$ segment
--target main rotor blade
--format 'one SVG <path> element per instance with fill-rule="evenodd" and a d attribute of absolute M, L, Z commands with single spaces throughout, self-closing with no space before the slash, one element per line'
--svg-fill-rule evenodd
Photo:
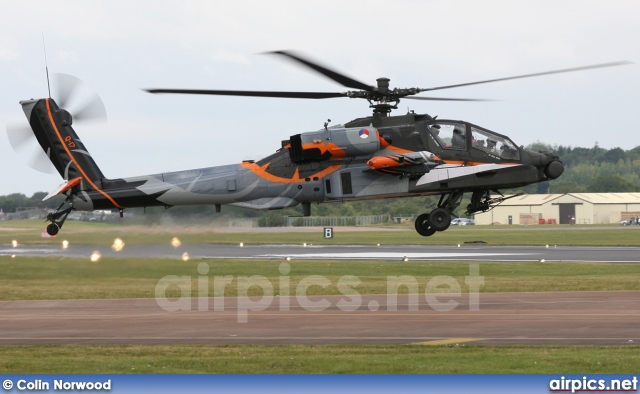
<path fill-rule="evenodd" d="M 444 98 L 424 97 L 405 97 L 402 99 L 419 100 L 440 101 L 458 101 L 479 102 L 494 101 L 496 100 L 488 99 L 475 99 L 453 98 Z"/>
<path fill-rule="evenodd" d="M 268 54 L 275 54 L 287 57 L 312 69 L 337 82 L 346 87 L 367 91 L 371 91 L 375 89 L 374 87 L 353 79 L 337 72 L 303 58 L 300 55 L 294 54 L 290 51 L 276 51 L 272 52 L 265 52 Z"/>
<path fill-rule="evenodd" d="M 291 92 L 269 91 L 248 91 L 226 90 L 211 90 L 189 89 L 145 89 L 147 92 L 155 94 L 161 93 L 178 94 L 220 95 L 229 96 L 271 97 L 280 98 L 321 99 L 343 97 L 348 97 L 347 93 L 315 92 Z"/>
<path fill-rule="evenodd" d="M 420 89 L 420 91 L 429 91 L 453 88 L 472 85 L 503 81 L 524 78 L 555 74 L 572 72 L 593 69 L 617 66 L 632 64 L 632 62 L 626 61 L 618 61 L 616 62 L 606 63 L 572 68 L 556 70 L 510 77 L 487 80 L 460 84 L 443 86 L 424 89 Z"/>

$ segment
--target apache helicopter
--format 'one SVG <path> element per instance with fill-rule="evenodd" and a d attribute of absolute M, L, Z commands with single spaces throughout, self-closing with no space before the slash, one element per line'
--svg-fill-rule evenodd
<path fill-rule="evenodd" d="M 500 81 L 621 65 L 629 62 L 609 63 L 431 88 L 389 88 L 389 78 L 378 78 L 376 86 L 367 85 L 289 51 L 272 52 L 305 66 L 353 90 L 342 92 L 295 92 L 216 90 L 148 89 L 149 93 L 169 93 L 314 99 L 347 97 L 365 99 L 373 110 L 372 115 L 329 127 L 326 122 L 323 129 L 291 135 L 275 153 L 257 161 L 249 160 L 236 164 L 125 178 L 106 178 L 72 127 L 73 116 L 50 98 L 25 100 L 20 102 L 37 140 L 65 182 L 46 197 L 62 193 L 67 197 L 56 211 L 48 215 L 47 233 L 56 235 L 72 210 L 118 209 L 121 216 L 124 209 L 138 207 L 212 204 L 219 213 L 223 204 L 262 210 L 280 209 L 302 205 L 304 216 L 311 216 L 311 204 L 413 196 L 441 195 L 436 209 L 418 216 L 415 222 L 416 231 L 425 237 L 449 228 L 452 213 L 460 204 L 464 193 L 471 193 L 471 203 L 467 206 L 466 214 L 485 212 L 507 199 L 497 190 L 517 187 L 558 178 L 565 169 L 558 156 L 547 153 L 529 151 L 517 146 L 509 137 L 465 121 L 437 119 L 427 114 L 408 113 L 404 115 L 389 116 L 402 99 L 460 101 L 482 101 L 477 99 L 411 97 L 418 93 Z M 491 197 L 492 190 L 500 197 Z"/>

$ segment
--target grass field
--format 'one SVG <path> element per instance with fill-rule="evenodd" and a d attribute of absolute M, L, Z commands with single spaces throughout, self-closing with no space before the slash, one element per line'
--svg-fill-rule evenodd
<path fill-rule="evenodd" d="M 561 346 L 506 346 L 492 347 L 470 346 L 430 346 L 408 345 L 393 346 L 339 345 L 311 346 L 294 345 L 286 346 L 253 346 L 249 345 L 229 346 L 190 345 L 124 346 L 114 345 L 92 346 L 7 346 L 0 348 L 0 373 L 118 373 L 122 374 L 159 373 L 222 373 L 235 374 L 258 373 L 262 374 L 285 373 L 360 373 L 423 374 L 498 373 L 591 374 L 596 373 L 637 374 L 640 363 L 640 353 L 637 347 Z"/>
<path fill-rule="evenodd" d="M 147 298 L 155 296 L 155 289 L 159 280 L 167 275 L 188 276 L 192 278 L 192 296 L 197 296 L 198 264 L 207 263 L 209 270 L 209 294 L 214 295 L 214 276 L 232 275 L 234 279 L 233 283 L 226 287 L 226 296 L 237 296 L 237 277 L 242 276 L 263 275 L 274 286 L 274 295 L 278 294 L 281 261 L 268 260 L 264 261 L 232 259 L 191 260 L 187 262 L 160 258 L 152 259 L 135 259 L 103 258 L 97 263 L 92 263 L 87 259 L 62 258 L 14 257 L 0 257 L 0 300 L 128 298 Z M 480 275 L 485 277 L 481 292 L 640 290 L 640 264 L 570 263 L 497 263 L 484 262 L 478 263 Z M 346 275 L 354 275 L 362 281 L 357 289 L 360 294 L 387 294 L 387 277 L 406 275 L 415 277 L 419 284 L 419 292 L 424 292 L 427 280 L 439 275 L 451 276 L 464 284 L 464 277 L 469 274 L 470 262 L 400 262 L 378 261 L 290 261 L 290 288 L 295 288 L 300 280 L 311 275 L 318 275 L 328 278 L 332 284 L 328 287 L 310 286 L 307 295 L 340 295 L 337 284 L 339 278 Z M 253 286 L 249 291 L 249 295 L 260 295 L 261 289 Z M 406 287 L 400 287 L 399 292 L 406 291 Z M 467 292 L 466 285 L 460 289 Z M 169 291 L 168 296 L 174 295 Z"/>
<path fill-rule="evenodd" d="M 381 346 L 330 345 L 324 346 L 187 346 L 181 345 L 135 346 L 106 345 L 98 346 L 0 346 L 0 373 L 560 373 L 636 373 L 640 358 L 637 346 L 614 347 L 580 346 Z M 175 235 L 184 243 L 260 243 L 449 244 L 480 240 L 497 245 L 575 245 L 640 246 L 640 233 L 634 228 L 604 227 L 468 227 L 454 228 L 430 238 L 420 237 L 408 228 L 400 226 L 365 232 L 337 231 L 333 240 L 323 240 L 321 232 L 227 233 L 195 226 L 149 227 L 71 222 L 65 225 L 61 236 L 55 239 L 39 238 L 43 225 L 37 221 L 4 222 L 0 229 L 0 244 L 10 244 L 12 240 L 28 244 L 59 244 L 63 238 L 75 244 L 111 245 L 115 237 L 121 237 L 128 244 L 168 243 Z M 198 264 L 207 263 L 210 275 L 265 276 L 278 291 L 280 261 L 230 260 L 192 260 L 185 262 L 166 259 L 130 259 L 104 258 L 95 264 L 86 259 L 19 257 L 0 257 L 0 300 L 103 298 L 146 298 L 155 296 L 155 285 L 166 275 L 190 276 L 196 281 Z M 640 290 L 640 264 L 560 263 L 499 263 L 483 262 L 478 264 L 484 280 L 481 292 Z M 462 281 L 472 263 L 438 262 L 324 261 L 291 261 L 289 277 L 293 287 L 307 275 L 323 275 L 333 283 L 328 288 L 310 287 L 308 294 L 340 294 L 336 287 L 337 279 L 344 275 L 355 275 L 362 281 L 357 289 L 360 294 L 383 294 L 388 276 L 410 275 L 417 278 L 422 292 L 428 279 L 438 275 L 449 275 Z M 236 286 L 228 286 L 226 296 L 236 296 Z"/>
<path fill-rule="evenodd" d="M 128 244 L 155 244 L 169 243 L 173 237 L 179 237 L 183 243 L 200 244 L 235 244 L 241 242 L 248 244 L 278 244 L 282 243 L 295 244 L 309 243 L 318 244 L 358 244 L 367 245 L 384 244 L 453 245 L 466 242 L 482 241 L 492 245 L 568 245 L 591 246 L 640 246 L 640 226 L 570 226 L 566 225 L 538 226 L 454 226 L 444 232 L 438 233 L 430 237 L 423 237 L 417 234 L 410 225 L 399 225 L 380 227 L 378 231 L 352 231 L 358 228 L 335 228 L 333 239 L 324 239 L 322 229 L 310 233 L 304 229 L 292 227 L 239 233 L 223 231 L 209 226 L 198 225 L 146 226 L 136 225 L 74 222 L 70 221 L 66 223 L 57 238 L 41 238 L 41 232 L 44 228 L 44 223 L 36 220 L 4 222 L 0 227 L 0 244 L 10 244 L 12 239 L 24 244 L 58 244 L 64 239 L 74 244 L 87 244 L 103 246 L 111 245 L 114 238 L 120 237 Z"/>

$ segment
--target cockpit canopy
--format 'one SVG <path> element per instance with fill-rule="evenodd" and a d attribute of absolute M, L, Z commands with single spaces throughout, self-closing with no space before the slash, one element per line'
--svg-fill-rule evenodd
<path fill-rule="evenodd" d="M 430 124 L 429 129 L 435 140 L 438 145 L 445 150 L 462 151 L 473 149 L 481 152 L 501 159 L 512 160 L 520 160 L 520 155 L 517 146 L 507 137 L 496 133 L 467 123 L 451 121 L 438 121 L 440 122 Z"/>

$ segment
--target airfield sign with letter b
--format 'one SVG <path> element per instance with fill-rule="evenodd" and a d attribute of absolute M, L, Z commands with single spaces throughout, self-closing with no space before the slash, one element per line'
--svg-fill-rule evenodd
<path fill-rule="evenodd" d="M 333 228 L 331 227 L 325 227 L 324 230 L 324 238 L 327 239 L 332 239 L 333 237 Z"/>

